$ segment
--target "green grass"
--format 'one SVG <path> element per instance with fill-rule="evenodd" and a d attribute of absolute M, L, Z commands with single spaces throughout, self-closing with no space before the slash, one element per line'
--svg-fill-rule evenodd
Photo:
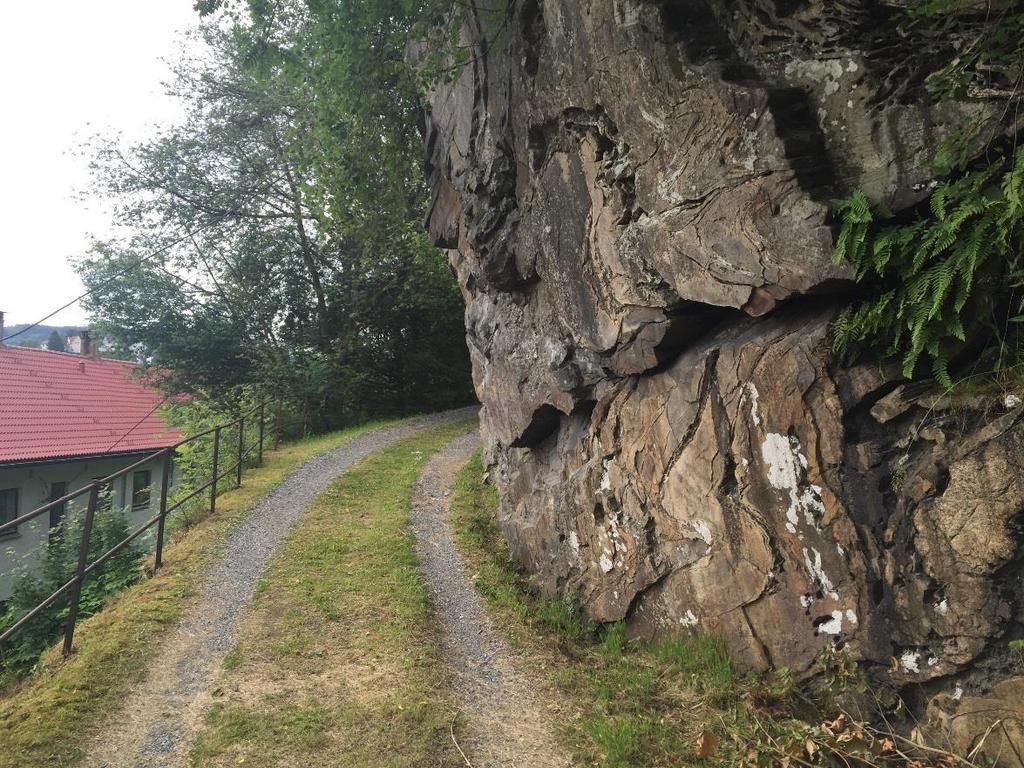
<path fill-rule="evenodd" d="M 487 602 L 489 610 L 512 642 L 521 646 L 547 670 L 570 715 L 560 726 L 561 736 L 580 764 L 625 768 L 633 766 L 675 766 L 692 757 L 690 734 L 697 735 L 688 712 L 700 702 L 697 693 L 682 684 L 686 674 L 673 668 L 673 662 L 634 651 L 621 622 L 603 627 L 587 620 L 575 601 L 547 598 L 535 592 L 527 575 L 512 561 L 505 541 L 495 522 L 496 497 L 493 489 L 482 482 L 483 468 L 475 455 L 457 477 L 451 502 L 457 545 L 474 575 L 474 583 Z M 694 662 L 712 645 L 696 634 L 691 645 L 689 638 L 679 638 L 678 657 Z"/>
<path fill-rule="evenodd" d="M 219 496 L 216 515 L 206 517 L 172 541 L 165 551 L 164 567 L 153 577 L 137 584 L 110 600 L 104 610 L 81 623 L 76 632 L 76 653 L 64 661 L 55 647 L 44 654 L 36 670 L 26 679 L 7 687 L 0 695 L 0 768 L 46 768 L 75 765 L 82 757 L 89 737 L 135 683 L 142 679 L 159 646 L 163 629 L 177 620 L 209 561 L 215 556 L 231 525 L 308 457 L 334 447 L 380 424 L 367 424 L 356 428 L 291 443 L 266 453 L 264 466 L 246 472 L 243 486 Z"/>
<path fill-rule="evenodd" d="M 629 641 L 624 623 L 602 626 L 586 621 L 575 602 L 553 600 L 537 593 L 526 574 L 516 565 L 495 522 L 496 500 L 494 490 L 485 484 L 479 456 L 474 456 L 458 476 L 451 501 L 457 546 L 473 573 L 474 582 L 499 627 L 547 672 L 567 716 L 560 727 L 560 736 L 580 764 L 611 768 L 701 766 L 775 765 L 786 752 L 800 758 L 807 738 L 819 739 L 816 730 L 795 716 L 804 705 L 785 670 L 764 677 L 739 673 L 734 667 L 720 638 L 700 632 L 675 635 L 653 642 Z M 711 733 L 719 745 L 706 757 L 698 757 L 698 742 L 703 732 Z M 867 765 L 840 760 L 820 765 Z"/>
<path fill-rule="evenodd" d="M 218 726 L 206 734 L 203 747 L 206 754 L 227 754 L 238 743 L 259 743 L 259 761 L 253 761 L 254 765 L 271 765 L 291 760 L 297 755 L 311 755 L 326 748 L 329 742 L 328 733 L 336 724 L 336 718 L 318 702 L 312 700 L 302 705 L 283 704 L 268 711 L 255 711 L 218 704 L 213 707 L 208 719 Z M 244 755 L 235 760 L 236 764 L 245 762 Z"/>
<path fill-rule="evenodd" d="M 243 764 L 263 766 L 321 765 L 334 767 L 441 768 L 465 765 L 451 740 L 450 729 L 458 727 L 458 712 L 448 694 L 437 633 L 415 555 L 408 519 L 412 489 L 424 461 L 441 446 L 470 427 L 466 423 L 437 427 L 398 442 L 368 457 L 343 475 L 302 516 L 271 563 L 242 626 L 218 687 L 224 692 L 191 751 L 191 764 L 203 768 Z"/>

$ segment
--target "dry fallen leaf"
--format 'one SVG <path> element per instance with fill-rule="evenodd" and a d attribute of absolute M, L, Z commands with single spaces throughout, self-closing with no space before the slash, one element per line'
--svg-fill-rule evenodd
<path fill-rule="evenodd" d="M 702 729 L 696 741 L 696 756 L 701 759 L 709 757 L 715 753 L 720 743 L 718 737 L 707 729 Z"/>
<path fill-rule="evenodd" d="M 808 756 L 813 757 L 819 749 L 817 745 L 812 738 L 808 737 L 805 740 L 804 746 Z"/>

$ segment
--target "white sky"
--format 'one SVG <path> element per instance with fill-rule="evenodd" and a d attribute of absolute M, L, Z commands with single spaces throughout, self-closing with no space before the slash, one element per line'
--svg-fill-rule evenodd
<path fill-rule="evenodd" d="M 33 322 L 84 291 L 68 260 L 86 251 L 90 232 L 101 237 L 113 231 L 101 203 L 74 199 L 88 185 L 88 157 L 74 151 L 94 134 L 121 133 L 128 142 L 151 134 L 154 125 L 172 123 L 179 113 L 177 102 L 163 95 L 162 83 L 169 77 L 168 59 L 173 59 L 181 40 L 180 32 L 197 21 L 192 0 L 31 0 L 5 4 L 0 46 L 0 310 L 6 311 L 6 325 Z M 46 324 L 71 325 L 84 323 L 85 314 L 77 305 L 48 320 Z"/>

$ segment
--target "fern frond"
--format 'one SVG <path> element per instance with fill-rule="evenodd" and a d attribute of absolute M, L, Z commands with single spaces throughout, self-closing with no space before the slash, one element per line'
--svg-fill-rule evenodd
<path fill-rule="evenodd" d="M 946 194 L 948 190 L 948 185 L 944 184 L 940 184 L 934 191 L 930 200 L 930 209 L 933 216 L 940 221 L 945 218 L 945 206 Z"/>
<path fill-rule="evenodd" d="M 965 342 L 967 335 L 962 313 L 977 292 L 977 276 L 982 267 L 1000 271 L 1004 279 L 996 288 L 1010 298 L 1009 292 L 1020 286 L 1023 273 L 1020 263 L 1024 244 L 1024 148 L 1016 150 L 1009 168 L 999 161 L 939 184 L 929 199 L 930 216 L 906 224 L 878 226 L 889 217 L 872 211 L 865 196 L 857 191 L 835 208 L 842 222 L 834 257 L 849 260 L 858 282 L 872 274 L 895 283 L 896 287 L 874 299 L 843 309 L 834 324 L 834 349 L 847 361 L 869 346 L 885 350 L 886 354 L 901 357 L 903 374 L 911 378 L 922 355 L 930 357 L 932 374 L 942 386 L 952 386 L 946 341 Z M 999 297 L 984 296 L 988 302 L 998 304 Z"/>

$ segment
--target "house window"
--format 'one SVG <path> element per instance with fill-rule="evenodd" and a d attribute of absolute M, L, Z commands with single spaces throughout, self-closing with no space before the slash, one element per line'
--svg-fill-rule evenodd
<path fill-rule="evenodd" d="M 18 488 L 0 490 L 0 525 L 7 523 L 17 518 L 18 514 Z M 17 534 L 17 529 L 0 534 L 0 536 L 11 536 Z"/>
<path fill-rule="evenodd" d="M 66 512 L 66 503 L 61 504 L 50 508 L 49 515 L 49 527 L 51 530 L 57 528 L 63 520 Z M 50 489 L 50 493 L 48 501 L 53 501 L 62 497 L 67 494 L 67 482 L 52 482 Z"/>
<path fill-rule="evenodd" d="M 142 470 L 134 472 L 132 482 L 132 509 L 137 510 L 144 509 L 149 507 L 151 498 L 151 471 L 147 470 Z"/>

